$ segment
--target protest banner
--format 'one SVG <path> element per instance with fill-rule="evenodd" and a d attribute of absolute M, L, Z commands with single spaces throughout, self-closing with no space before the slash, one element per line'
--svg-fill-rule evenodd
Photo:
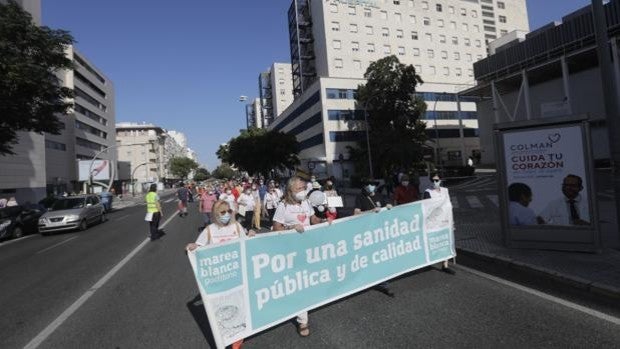
<path fill-rule="evenodd" d="M 383 210 L 378 213 L 371 212 L 334 221 L 331 225 L 325 224 L 309 227 L 301 234 L 294 231 L 268 233 L 249 238 L 199 248 L 188 254 L 218 349 L 289 319 L 301 312 L 313 309 L 408 272 L 455 257 L 452 208 L 449 199 L 429 199 L 414 203 Z"/>

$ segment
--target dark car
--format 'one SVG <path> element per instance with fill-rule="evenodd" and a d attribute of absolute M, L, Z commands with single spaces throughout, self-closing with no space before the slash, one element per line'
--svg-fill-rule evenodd
<path fill-rule="evenodd" d="M 13 206 L 0 209 L 0 240 L 4 240 L 12 238 L 18 238 L 27 234 L 38 233 L 38 220 L 44 212 L 43 209 L 19 205 L 21 206 Z"/>

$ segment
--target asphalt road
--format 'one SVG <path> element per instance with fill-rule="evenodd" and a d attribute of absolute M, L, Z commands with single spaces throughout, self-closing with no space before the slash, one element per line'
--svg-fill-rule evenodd
<path fill-rule="evenodd" d="M 0 348 L 22 348 L 48 327 L 47 337 L 39 337 L 40 348 L 203 348 L 209 346 L 209 329 L 196 284 L 183 247 L 197 237 L 202 218 L 194 211 L 186 218 L 175 217 L 164 227 L 167 235 L 159 241 L 146 242 L 147 226 L 144 220 L 144 206 L 122 209 L 109 215 L 109 221 L 83 232 L 75 232 L 43 237 L 38 235 L 6 245 L 0 245 Z M 287 322 L 246 340 L 243 348 L 337 348 L 428 347 L 443 348 L 466 347 L 582 347 L 613 348 L 620 343 L 620 323 L 617 318 L 604 319 L 556 302 L 489 279 L 461 268 L 454 277 L 430 268 L 399 278 L 391 283 L 397 297 L 391 298 L 370 289 L 310 313 L 311 337 L 299 338 L 292 322 Z M 129 261 L 104 283 L 93 286 L 138 246 L 142 246 Z M 164 204 L 165 222 L 175 208 L 175 202 Z M 84 294 L 91 295 L 78 307 L 70 307 Z M 60 316 L 61 321 L 49 327 Z"/>

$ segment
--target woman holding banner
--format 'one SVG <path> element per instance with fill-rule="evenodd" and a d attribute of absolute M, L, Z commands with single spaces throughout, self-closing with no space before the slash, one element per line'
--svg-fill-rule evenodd
<path fill-rule="evenodd" d="M 301 234 L 305 231 L 304 227 L 314 224 L 317 224 L 328 221 L 326 219 L 322 220 L 315 216 L 314 210 L 306 198 L 307 194 L 307 185 L 305 181 L 299 177 L 295 176 L 289 180 L 283 197 L 283 201 L 279 203 L 273 218 L 273 230 L 278 231 L 294 229 Z M 308 324 L 308 313 L 304 312 L 297 315 L 298 329 L 298 334 L 303 337 L 309 336 L 310 332 Z"/>
<path fill-rule="evenodd" d="M 246 236 L 251 237 L 255 235 L 255 231 L 251 230 L 247 231 L 234 219 L 234 212 L 229 203 L 223 200 L 219 200 L 214 203 L 211 211 L 212 217 L 212 223 L 206 227 L 199 236 L 195 243 L 187 244 L 185 250 L 192 251 L 201 246 L 221 243 L 235 239 L 244 239 Z M 243 342 L 243 338 L 232 345 L 232 349 L 240 349 Z"/>
<path fill-rule="evenodd" d="M 438 172 L 432 172 L 429 177 L 433 186 L 425 190 L 424 195 L 424 199 L 437 198 L 448 200 L 450 200 L 449 192 L 447 188 L 441 186 L 442 182 Z M 448 260 L 444 260 L 441 270 L 446 273 L 453 275 L 455 274 L 455 271 L 449 267 Z"/>

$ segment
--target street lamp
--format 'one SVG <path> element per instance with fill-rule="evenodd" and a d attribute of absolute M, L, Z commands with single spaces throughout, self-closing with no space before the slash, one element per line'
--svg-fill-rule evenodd
<path fill-rule="evenodd" d="M 439 152 L 439 136 L 437 122 L 437 118 L 436 109 L 437 103 L 440 98 L 441 97 L 447 95 L 445 94 L 447 93 L 443 92 L 442 93 L 436 94 L 435 101 L 434 99 L 433 114 L 434 123 L 435 135 L 435 147 L 434 152 L 435 162 L 435 166 L 438 167 L 438 166 L 441 162 L 439 158 L 440 153 Z"/>

